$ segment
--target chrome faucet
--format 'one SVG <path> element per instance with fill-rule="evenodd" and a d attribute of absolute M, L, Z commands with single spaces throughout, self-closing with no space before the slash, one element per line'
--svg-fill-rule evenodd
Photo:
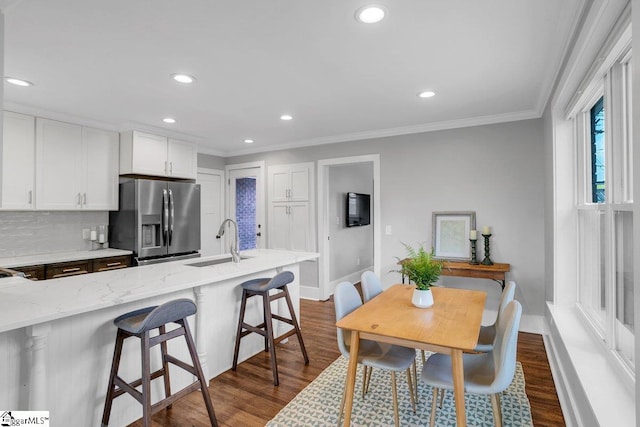
<path fill-rule="evenodd" d="M 240 263 L 239 244 L 238 228 L 235 221 L 229 218 L 224 220 L 220 227 L 218 231 L 218 235 L 216 237 L 220 237 L 224 235 L 226 223 L 232 223 L 234 227 L 235 231 L 235 240 L 230 246 L 230 250 L 233 263 Z"/>

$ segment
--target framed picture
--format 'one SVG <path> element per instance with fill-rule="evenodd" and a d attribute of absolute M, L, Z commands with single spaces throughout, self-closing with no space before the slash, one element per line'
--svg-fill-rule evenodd
<path fill-rule="evenodd" d="M 450 260 L 470 260 L 471 256 L 471 247 L 469 239 L 470 230 L 475 230 L 475 212 L 471 211 L 463 211 L 461 212 L 434 212 L 432 217 L 433 223 L 432 231 L 433 235 L 433 247 L 436 258 Z"/>

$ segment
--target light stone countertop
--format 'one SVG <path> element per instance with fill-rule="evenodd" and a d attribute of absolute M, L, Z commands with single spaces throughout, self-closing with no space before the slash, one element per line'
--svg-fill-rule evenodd
<path fill-rule="evenodd" d="M 72 261 L 112 257 L 132 254 L 132 251 L 111 248 L 88 251 L 78 251 L 58 252 L 23 256 L 0 258 L 0 267 L 6 268 L 30 266 L 34 265 L 49 264 Z"/>
<path fill-rule="evenodd" d="M 275 268 L 313 260 L 319 257 L 318 253 L 261 249 L 241 252 L 250 259 L 242 259 L 238 265 L 231 262 L 204 267 L 189 266 L 188 264 L 229 256 L 207 257 L 142 266 L 35 282 L 23 278 L 15 277 L 0 279 L 0 299 L 3 309 L 0 318 L 0 333 L 3 332 L 122 304 L 209 284 L 240 277 Z"/>

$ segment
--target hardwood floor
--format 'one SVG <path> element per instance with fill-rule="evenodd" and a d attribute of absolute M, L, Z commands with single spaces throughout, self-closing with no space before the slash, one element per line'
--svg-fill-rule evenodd
<path fill-rule="evenodd" d="M 277 346 L 278 367 L 280 372 L 280 386 L 273 387 L 268 353 L 261 353 L 239 365 L 236 372 L 228 371 L 212 380 L 209 388 L 217 417 L 220 426 L 233 427 L 263 426 L 273 417 L 308 384 L 339 356 L 336 340 L 334 305 L 332 301 L 320 302 L 301 300 L 301 325 L 310 362 L 306 367 L 294 336 L 288 343 Z M 557 427 L 565 425 L 544 348 L 542 337 L 536 334 L 519 333 L 518 359 L 522 364 L 525 376 L 527 394 L 531 404 L 533 423 L 536 427 Z M 195 392 L 173 404 L 173 409 L 161 411 L 153 417 L 153 427 L 179 427 L 208 426 L 207 416 L 200 392 Z M 142 426 L 140 420 L 130 427 Z"/>

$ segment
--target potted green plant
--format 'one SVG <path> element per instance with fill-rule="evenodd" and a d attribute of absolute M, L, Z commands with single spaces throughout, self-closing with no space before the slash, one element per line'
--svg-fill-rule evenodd
<path fill-rule="evenodd" d="M 433 250 L 427 252 L 421 244 L 417 249 L 405 243 L 402 243 L 407 252 L 407 257 L 402 260 L 398 258 L 401 268 L 398 272 L 408 277 L 410 283 L 413 282 L 416 287 L 412 298 L 412 302 L 416 307 L 426 308 L 433 305 L 433 296 L 430 288 L 440 277 L 443 266 L 443 262 L 434 258 Z"/>

